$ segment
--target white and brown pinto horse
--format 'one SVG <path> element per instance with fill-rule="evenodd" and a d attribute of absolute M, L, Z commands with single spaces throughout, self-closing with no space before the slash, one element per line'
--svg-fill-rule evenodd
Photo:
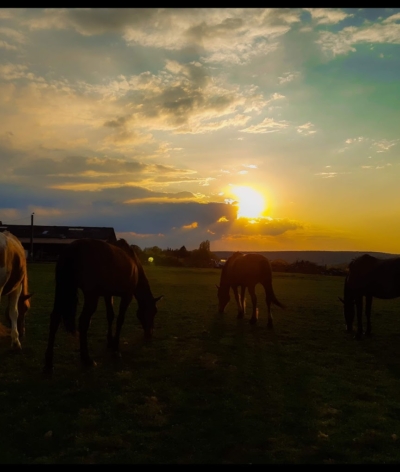
<path fill-rule="evenodd" d="M 8 296 L 7 316 L 9 317 L 11 324 L 11 346 L 21 349 L 20 338 L 24 335 L 25 329 L 25 315 L 30 307 L 30 299 L 32 294 L 28 293 L 28 278 L 25 251 L 19 240 L 12 234 L 7 231 L 0 233 L 0 301 L 2 296 Z"/>

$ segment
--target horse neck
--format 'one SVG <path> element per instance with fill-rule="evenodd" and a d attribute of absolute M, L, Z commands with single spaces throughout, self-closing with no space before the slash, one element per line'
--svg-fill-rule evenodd
<path fill-rule="evenodd" d="M 349 276 L 346 276 L 344 287 L 344 300 L 345 302 L 352 301 L 353 297 L 353 292 L 350 286 L 349 285 Z"/>
<path fill-rule="evenodd" d="M 146 276 L 143 268 L 140 263 L 137 264 L 138 272 L 138 280 L 135 292 L 135 296 L 139 304 L 140 303 L 145 302 L 150 299 L 153 300 L 154 298 L 151 291 L 150 285 Z"/>
<path fill-rule="evenodd" d="M 225 265 L 222 269 L 220 280 L 219 290 L 221 294 L 225 292 L 229 292 L 230 287 L 230 283 L 228 271 L 227 270 Z"/>

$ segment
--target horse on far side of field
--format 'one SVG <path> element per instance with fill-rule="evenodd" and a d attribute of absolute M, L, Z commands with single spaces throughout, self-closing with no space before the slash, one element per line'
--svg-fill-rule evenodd
<path fill-rule="evenodd" d="M 356 310 L 357 318 L 357 327 L 356 338 L 361 338 L 363 334 L 362 318 L 363 310 L 363 297 L 365 297 L 366 304 L 365 307 L 366 321 L 367 319 L 366 335 L 371 335 L 371 310 L 373 297 L 381 299 L 391 299 L 400 297 L 400 257 L 396 257 L 387 259 L 379 259 L 368 254 L 365 254 L 352 260 L 348 267 L 349 271 L 344 283 L 344 297 L 338 299 L 343 303 L 345 323 L 348 332 L 353 332 L 353 323 Z"/>
<path fill-rule="evenodd" d="M 285 307 L 276 297 L 272 285 L 272 272 L 270 264 L 267 258 L 260 254 L 243 254 L 239 252 L 235 252 L 227 260 L 225 264 L 222 268 L 220 279 L 220 286 L 217 285 L 218 307 L 219 313 L 223 313 L 226 306 L 230 300 L 229 290 L 232 288 L 238 308 L 238 319 L 244 318 L 246 308 L 245 303 L 245 291 L 247 287 L 252 300 L 252 315 L 250 321 L 251 324 L 255 324 L 258 319 L 257 297 L 255 291 L 255 286 L 259 283 L 264 287 L 268 312 L 268 327 L 272 328 L 273 324 L 273 320 L 271 312 L 271 305 L 272 303 L 284 309 Z M 238 291 L 239 286 L 241 289 L 240 297 Z"/>

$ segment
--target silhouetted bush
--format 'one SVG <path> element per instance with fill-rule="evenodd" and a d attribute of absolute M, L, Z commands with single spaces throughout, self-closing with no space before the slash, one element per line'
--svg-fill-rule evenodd
<path fill-rule="evenodd" d="M 275 260 L 270 262 L 272 271 L 277 272 L 286 272 L 289 264 L 285 261 L 285 260 L 279 259 Z"/>

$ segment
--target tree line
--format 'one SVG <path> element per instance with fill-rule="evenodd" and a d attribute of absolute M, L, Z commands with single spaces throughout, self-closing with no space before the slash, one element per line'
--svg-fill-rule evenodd
<path fill-rule="evenodd" d="M 200 243 L 199 248 L 189 251 L 184 245 L 178 249 L 167 248 L 162 250 L 159 246 L 146 247 L 143 249 L 136 245 L 131 245 L 141 261 L 143 265 L 153 264 L 159 266 L 190 267 L 208 268 L 212 267 L 216 267 L 216 262 L 220 262 L 220 258 L 210 250 L 210 242 L 206 240 Z M 331 267 L 329 268 L 325 265 L 319 265 L 309 261 L 299 260 L 290 264 L 280 258 L 276 260 L 270 261 L 272 270 L 278 272 L 335 275 L 345 275 L 346 271 L 344 267 Z"/>

